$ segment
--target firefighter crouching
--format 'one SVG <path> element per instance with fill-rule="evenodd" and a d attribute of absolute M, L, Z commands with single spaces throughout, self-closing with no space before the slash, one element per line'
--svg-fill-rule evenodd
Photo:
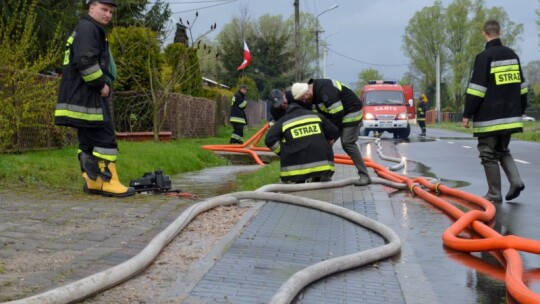
<path fill-rule="evenodd" d="M 336 126 L 322 115 L 308 110 L 298 104 L 294 103 L 287 108 L 285 115 L 276 122 L 268 131 L 266 136 L 265 143 L 273 152 L 280 156 L 281 172 L 280 176 L 283 183 L 301 183 L 309 181 L 330 181 L 335 171 L 334 162 L 334 155 L 332 147 L 334 142 L 339 136 L 339 132 Z"/>

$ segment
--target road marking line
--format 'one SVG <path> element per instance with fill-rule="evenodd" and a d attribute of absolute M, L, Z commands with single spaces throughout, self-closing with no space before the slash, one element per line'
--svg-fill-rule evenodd
<path fill-rule="evenodd" d="M 468 149 L 472 149 L 472 147 L 468 146 L 461 146 L 464 148 Z"/>
<path fill-rule="evenodd" d="M 455 143 L 451 141 L 447 142 L 450 144 L 454 144 Z"/>
<path fill-rule="evenodd" d="M 514 159 L 515 162 L 518 162 L 524 164 L 530 164 L 530 162 L 525 161 L 517 159 Z"/>

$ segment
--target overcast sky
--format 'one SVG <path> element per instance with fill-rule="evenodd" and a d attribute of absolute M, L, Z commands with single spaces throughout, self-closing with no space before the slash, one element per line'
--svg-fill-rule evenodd
<path fill-rule="evenodd" d="M 355 82 L 360 71 L 367 68 L 376 68 L 388 79 L 400 79 L 407 70 L 409 61 L 402 53 L 402 37 L 406 26 L 415 13 L 424 7 L 433 5 L 434 0 L 300 0 L 300 11 L 310 13 L 316 16 L 320 14 L 319 21 L 324 33 L 319 34 L 321 38 L 328 37 L 329 51 L 326 63 L 327 78 L 333 78 L 349 84 Z M 253 19 L 264 14 L 282 15 L 285 19 L 294 14 L 293 0 L 199 0 L 166 0 L 170 5 L 175 22 L 180 17 L 184 20 L 194 20 L 195 9 L 199 11 L 199 17 L 193 29 L 194 36 L 201 34 L 215 21 L 218 26 L 217 33 L 234 17 L 238 17 L 240 8 L 247 7 Z M 524 25 L 524 30 L 516 50 L 524 65 L 533 60 L 540 60 L 540 50 L 538 38 L 538 29 L 535 23 L 537 16 L 534 11 L 540 8 L 540 2 L 536 0 L 485 0 L 487 7 L 500 6 L 506 10 L 511 20 Z M 447 6 L 452 0 L 443 0 L 443 6 Z M 324 12 L 335 4 L 339 5 L 337 8 Z M 324 64 L 321 58 L 321 70 Z M 239 57 L 239 64 L 243 60 Z"/>

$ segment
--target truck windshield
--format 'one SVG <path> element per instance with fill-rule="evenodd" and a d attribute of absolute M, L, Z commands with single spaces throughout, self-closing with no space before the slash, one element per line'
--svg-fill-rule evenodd
<path fill-rule="evenodd" d="M 403 105 L 404 103 L 403 96 L 402 92 L 398 91 L 373 91 L 365 93 L 365 99 L 364 101 L 365 105 Z"/>

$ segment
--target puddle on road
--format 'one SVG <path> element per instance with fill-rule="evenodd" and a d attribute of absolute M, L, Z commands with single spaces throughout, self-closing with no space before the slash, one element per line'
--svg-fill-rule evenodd
<path fill-rule="evenodd" d="M 191 193 L 201 198 L 208 198 L 232 192 L 234 192 L 236 188 L 236 184 L 235 177 L 244 173 L 250 173 L 258 170 L 262 167 L 258 165 L 251 165 L 249 166 L 227 166 L 208 168 L 200 171 L 183 174 L 170 177 L 173 189 L 178 189 L 179 187 L 182 191 Z"/>

